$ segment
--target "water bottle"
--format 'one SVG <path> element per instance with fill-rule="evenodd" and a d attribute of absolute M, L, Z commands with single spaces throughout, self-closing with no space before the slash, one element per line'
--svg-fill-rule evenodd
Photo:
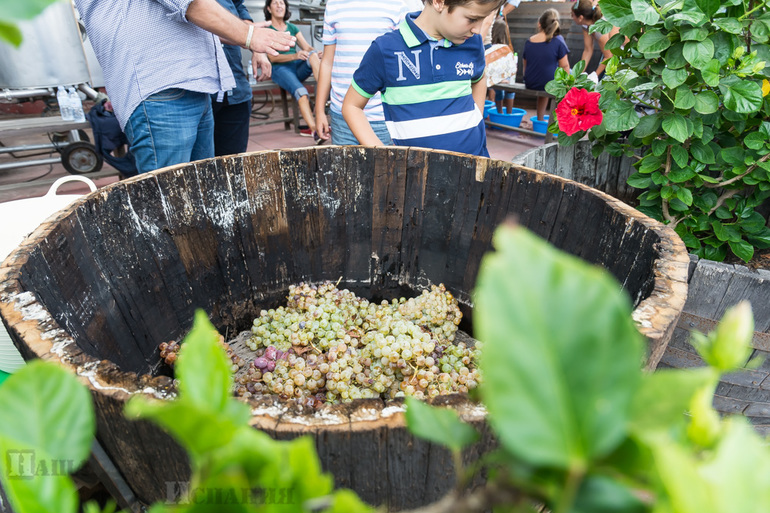
<path fill-rule="evenodd" d="M 68 94 L 62 86 L 58 86 L 56 96 L 61 116 L 64 121 L 73 121 L 74 119 L 73 111 L 70 105 Z"/>
<path fill-rule="evenodd" d="M 514 74 L 512 78 L 511 79 L 511 83 L 515 83 L 516 79 L 516 76 L 518 68 L 518 54 L 514 52 L 513 59 Z"/>
<path fill-rule="evenodd" d="M 256 85 L 257 81 L 254 75 L 253 65 L 250 59 L 248 63 L 247 70 L 248 80 L 250 85 Z"/>
<path fill-rule="evenodd" d="M 85 122 L 85 117 L 81 98 L 77 92 L 74 88 L 70 88 L 69 93 L 69 100 L 72 106 L 73 112 L 73 117 L 75 122 Z"/>

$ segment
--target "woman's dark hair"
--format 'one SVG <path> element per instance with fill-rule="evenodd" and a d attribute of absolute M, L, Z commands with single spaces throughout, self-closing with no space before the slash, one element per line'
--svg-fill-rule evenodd
<path fill-rule="evenodd" d="M 602 14 L 601 9 L 598 5 L 594 5 L 593 0 L 577 0 L 572 10 L 576 17 L 582 16 L 586 19 L 595 22 L 602 18 Z"/>
<path fill-rule="evenodd" d="M 560 34 L 560 15 L 555 9 L 551 8 L 545 11 L 540 17 L 538 21 L 539 26 L 545 34 L 545 39 L 547 43 L 554 37 Z"/>
<path fill-rule="evenodd" d="M 491 44 L 501 44 L 511 46 L 511 42 L 509 38 L 509 32 L 507 29 L 506 31 L 507 25 L 504 19 L 498 17 L 493 23 L 491 33 Z"/>
<path fill-rule="evenodd" d="M 273 0 L 265 0 L 265 4 L 263 10 L 264 16 L 266 21 L 270 21 L 272 16 L 268 8 L 271 4 Z M 284 16 L 284 20 L 289 20 L 291 16 L 291 12 L 290 12 L 288 0 L 284 0 L 286 8 L 285 14 Z"/>

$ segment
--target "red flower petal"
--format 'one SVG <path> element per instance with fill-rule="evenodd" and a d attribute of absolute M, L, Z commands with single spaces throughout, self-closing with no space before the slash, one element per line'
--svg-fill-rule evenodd
<path fill-rule="evenodd" d="M 584 89 L 573 88 L 569 90 L 561 102 L 557 105 L 556 112 L 559 128 L 567 135 L 572 135 L 577 132 L 587 130 L 594 126 L 601 124 L 603 116 L 598 104 L 601 95 L 597 92 L 590 92 Z"/>

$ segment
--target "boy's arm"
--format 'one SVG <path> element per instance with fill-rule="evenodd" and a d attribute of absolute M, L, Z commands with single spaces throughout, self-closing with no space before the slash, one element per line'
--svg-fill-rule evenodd
<path fill-rule="evenodd" d="M 358 140 L 360 144 L 368 146 L 383 146 L 383 144 L 376 135 L 365 115 L 363 110 L 369 99 L 363 96 L 351 86 L 348 90 L 344 99 L 342 107 L 342 114 L 351 131 Z"/>
<path fill-rule="evenodd" d="M 336 45 L 325 45 L 322 56 L 316 88 L 316 103 L 315 108 L 316 126 L 316 130 L 320 137 L 325 140 L 330 138 L 330 125 L 325 111 L 325 107 L 330 95 L 331 85 L 331 77 L 334 57 L 336 48 Z"/>
<path fill-rule="evenodd" d="M 480 112 L 484 113 L 484 106 L 487 92 L 486 79 L 484 73 L 481 78 L 476 82 L 472 84 L 472 95 L 475 102 Z"/>

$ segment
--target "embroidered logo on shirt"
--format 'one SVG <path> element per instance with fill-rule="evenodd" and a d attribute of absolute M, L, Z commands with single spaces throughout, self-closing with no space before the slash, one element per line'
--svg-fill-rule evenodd
<path fill-rule="evenodd" d="M 462 76 L 462 75 L 466 74 L 472 77 L 473 76 L 474 64 L 472 62 L 467 64 L 458 62 L 455 67 L 458 76 Z"/>
<path fill-rule="evenodd" d="M 422 50 L 413 50 L 411 53 L 415 56 L 415 61 L 413 62 L 406 56 L 405 52 L 401 51 L 394 52 L 398 59 L 399 67 L 399 74 L 396 81 L 404 81 L 406 78 L 403 73 L 403 66 L 405 65 L 415 78 L 419 80 L 420 78 L 420 66 L 419 55 Z"/>

